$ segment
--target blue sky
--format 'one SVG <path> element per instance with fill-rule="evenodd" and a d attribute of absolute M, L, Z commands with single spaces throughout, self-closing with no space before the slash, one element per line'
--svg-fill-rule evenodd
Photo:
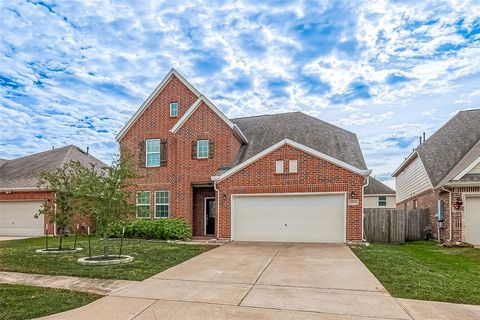
<path fill-rule="evenodd" d="M 391 173 L 418 143 L 418 137 L 425 131 L 429 135 L 459 110 L 480 108 L 480 1 L 302 1 L 285 3 L 281 1 L 193 2 L 174 1 L 145 3 L 130 1 L 32 1 L 3 1 L 0 6 L 0 158 L 12 158 L 68 144 L 75 144 L 83 148 L 89 146 L 93 154 L 108 162 L 117 150 L 114 136 L 173 66 L 230 117 L 297 111 L 302 111 L 357 133 L 368 165 L 374 175 L 392 185 Z"/>

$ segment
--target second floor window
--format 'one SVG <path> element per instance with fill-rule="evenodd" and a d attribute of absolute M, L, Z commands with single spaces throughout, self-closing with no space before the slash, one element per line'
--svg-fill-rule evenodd
<path fill-rule="evenodd" d="M 149 167 L 156 167 L 160 166 L 161 159 L 160 156 L 160 147 L 161 143 L 160 139 L 147 139 L 146 142 L 146 166 Z"/>
<path fill-rule="evenodd" d="M 387 204 L 386 196 L 379 196 L 378 199 L 378 206 L 386 206 Z"/>
<path fill-rule="evenodd" d="M 170 117 L 177 117 L 178 115 L 178 106 L 179 106 L 178 102 L 174 102 L 170 103 Z"/>
<path fill-rule="evenodd" d="M 197 143 L 197 157 L 198 159 L 202 159 L 209 158 L 209 140 L 198 140 Z"/>

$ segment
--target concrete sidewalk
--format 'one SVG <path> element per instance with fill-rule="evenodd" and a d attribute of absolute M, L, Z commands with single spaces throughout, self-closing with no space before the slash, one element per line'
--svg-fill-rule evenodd
<path fill-rule="evenodd" d="M 43 318 L 48 319 L 106 319 L 118 320 L 125 319 L 182 319 L 189 320 L 212 319 L 277 319 L 281 320 L 310 319 L 344 320 L 363 319 L 441 319 L 480 319 L 480 306 L 469 306 L 399 299 L 394 299 L 346 245 L 259 243 L 230 243 L 202 254 L 141 282 L 129 286 L 83 307 Z"/>
<path fill-rule="evenodd" d="M 107 295 L 126 288 L 131 285 L 138 283 L 137 281 L 118 280 L 100 279 L 66 276 L 55 276 L 9 272 L 0 272 L 0 283 L 16 284 L 20 284 L 44 287 L 63 289 L 86 292 L 102 295 Z"/>

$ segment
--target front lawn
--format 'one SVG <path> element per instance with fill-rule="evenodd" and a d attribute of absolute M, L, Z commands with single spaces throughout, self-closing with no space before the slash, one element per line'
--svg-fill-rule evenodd
<path fill-rule="evenodd" d="M 97 278 L 112 279 L 143 280 L 215 247 L 210 245 L 194 245 L 178 244 L 155 241 L 141 240 L 124 240 L 122 254 L 134 256 L 135 260 L 129 264 L 110 266 L 82 266 L 77 263 L 77 258 L 88 256 L 88 244 L 87 237 L 79 237 L 77 247 L 83 247 L 84 251 L 77 253 L 67 253 L 59 255 L 53 254 L 44 254 L 34 253 L 35 249 L 45 248 L 45 238 L 35 238 L 0 242 L 0 271 L 7 271 L 53 275 L 64 275 Z M 92 255 L 99 255 L 101 252 L 98 238 L 92 238 Z M 120 240 L 110 240 L 110 254 L 118 254 Z M 73 247 L 74 237 L 70 236 L 63 242 L 68 246 Z M 49 247 L 58 244 L 57 239 L 49 238 Z"/>
<path fill-rule="evenodd" d="M 401 245 L 381 244 L 372 244 L 368 247 L 362 246 L 351 246 L 353 251 L 394 297 L 450 302 L 455 303 L 480 304 L 480 250 L 472 248 L 447 248 L 440 246 L 435 242 L 419 241 Z"/>
<path fill-rule="evenodd" d="M 94 294 L 75 292 L 74 291 L 46 288 L 20 285 L 0 284 L 0 320 L 18 320 L 29 319 L 44 316 L 61 312 L 80 307 L 102 297 Z"/>

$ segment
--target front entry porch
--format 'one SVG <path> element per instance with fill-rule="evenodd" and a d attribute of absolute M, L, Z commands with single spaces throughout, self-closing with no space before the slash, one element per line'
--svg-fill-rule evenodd
<path fill-rule="evenodd" d="M 192 233 L 194 237 L 215 237 L 217 224 L 216 217 L 216 206 L 215 191 L 213 186 L 197 186 L 193 185 L 193 206 L 192 210 L 193 214 L 193 220 Z"/>

